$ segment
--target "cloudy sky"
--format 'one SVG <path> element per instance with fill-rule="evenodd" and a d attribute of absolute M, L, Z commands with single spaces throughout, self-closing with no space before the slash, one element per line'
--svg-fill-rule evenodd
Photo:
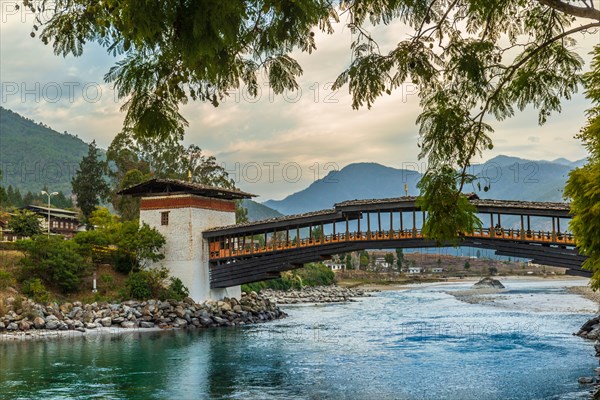
<path fill-rule="evenodd" d="M 391 95 L 380 98 L 372 109 L 352 110 L 347 87 L 335 93 L 330 90 L 331 83 L 350 61 L 351 32 L 339 24 L 334 35 L 317 35 L 317 51 L 311 55 L 301 54 L 297 56 L 304 70 L 301 80 L 301 93 L 292 92 L 284 96 L 272 96 L 265 85 L 258 100 L 250 99 L 242 88 L 216 109 L 211 104 L 191 103 L 182 108 L 183 115 L 190 123 L 186 136 L 186 144 L 197 144 L 208 153 L 216 156 L 243 189 L 261 195 L 257 200 L 278 199 L 303 188 L 329 171 L 357 162 L 375 162 L 398 168 L 414 166 L 417 161 L 417 127 L 414 123 L 419 111 L 415 88 L 409 84 Z M 105 149 L 122 126 L 123 114 L 111 88 L 103 82 L 103 76 L 116 60 L 97 45 L 89 45 L 81 58 L 53 56 L 51 47 L 29 37 L 34 18 L 23 11 L 14 11 L 14 1 L 0 0 L 0 55 L 1 105 L 38 122 L 43 122 L 59 132 L 67 131 L 89 141 L 94 140 Z M 529 109 L 510 120 L 495 124 L 494 149 L 485 154 L 483 161 L 500 154 L 512 155 L 534 160 L 550 160 L 560 157 L 575 160 L 585 157 L 585 151 L 573 137 L 585 121 L 584 111 L 590 104 L 579 95 L 563 105 L 563 113 L 552 116 L 546 126 L 537 126 L 537 113 Z M 375 30 L 375 34 L 385 51 L 403 37 L 402 28 L 393 26 Z M 580 41 L 580 53 L 588 53 L 600 37 L 598 33 Z"/>

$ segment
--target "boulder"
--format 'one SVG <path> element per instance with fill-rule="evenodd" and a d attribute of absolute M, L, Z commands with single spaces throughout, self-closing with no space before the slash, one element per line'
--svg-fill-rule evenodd
<path fill-rule="evenodd" d="M 38 316 L 39 317 L 34 318 L 33 323 L 34 327 L 37 329 L 43 329 L 46 323 L 44 319 Z"/>
<path fill-rule="evenodd" d="M 499 280 L 488 277 L 482 279 L 478 282 L 473 285 L 473 289 L 489 288 L 500 289 L 504 289 L 505 287 Z"/>
<path fill-rule="evenodd" d="M 20 330 L 23 331 L 27 331 L 31 328 L 32 324 L 32 323 L 28 321 L 23 320 L 21 321 L 20 321 L 18 325 Z"/>

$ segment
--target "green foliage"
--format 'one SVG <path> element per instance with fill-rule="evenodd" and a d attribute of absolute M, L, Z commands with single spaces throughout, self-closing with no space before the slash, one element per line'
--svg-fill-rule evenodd
<path fill-rule="evenodd" d="M 391 266 L 395 265 L 394 264 L 394 255 L 391 253 L 386 253 L 384 257 L 386 263 L 387 263 Z"/>
<path fill-rule="evenodd" d="M 235 211 L 236 223 L 241 223 L 248 222 L 248 209 L 244 207 L 242 201 L 240 200 L 236 200 L 235 203 L 236 206 Z"/>
<path fill-rule="evenodd" d="M 107 229 L 113 227 L 118 221 L 120 219 L 116 216 L 111 214 L 107 208 L 103 207 L 97 207 L 90 215 L 88 222 L 95 228 L 103 229 Z"/>
<path fill-rule="evenodd" d="M 327 267 L 321 263 L 309 263 L 302 268 L 295 271 L 295 275 L 301 278 L 302 286 L 323 286 L 332 285 L 335 281 L 335 276 L 334 272 Z"/>
<path fill-rule="evenodd" d="M 3 186 L 0 186 L 0 209 L 4 208 L 7 206 L 6 202 L 7 204 L 8 197 L 6 192 Z M 2 180 L 2 170 L 0 170 L 0 183 Z"/>
<path fill-rule="evenodd" d="M 347 254 L 345 258 L 345 265 L 347 270 L 351 270 L 355 268 L 354 267 L 352 263 L 352 258 L 351 254 Z"/>
<path fill-rule="evenodd" d="M 404 255 L 403 250 L 402 248 L 397 248 L 395 249 L 396 255 L 396 260 L 398 269 L 400 270 L 402 267 L 404 259 Z"/>
<path fill-rule="evenodd" d="M 50 294 L 42 282 L 39 278 L 35 278 L 28 280 L 24 281 L 22 285 L 22 292 L 26 295 L 33 299 L 36 303 L 47 303 L 50 298 Z"/>
<path fill-rule="evenodd" d="M 102 208 L 98 208 L 91 215 L 89 220 L 97 223 L 98 229 L 93 231 L 81 232 L 74 237 L 74 241 L 81 247 L 81 253 L 87 257 L 91 257 L 93 262 L 108 262 L 114 265 L 116 270 L 123 273 L 127 273 L 133 270 L 136 271 L 150 264 L 163 260 L 164 256 L 161 251 L 166 239 L 155 229 L 145 223 L 140 226 L 137 221 L 126 221 L 122 222 Z"/>
<path fill-rule="evenodd" d="M 40 219 L 38 218 L 37 214 L 27 210 L 17 210 L 11 217 L 8 222 L 7 227 L 15 234 L 19 236 L 27 237 L 31 237 L 39 234 L 42 232 Z"/>
<path fill-rule="evenodd" d="M 31 192 L 35 203 L 37 199 L 43 204 L 45 203 L 39 193 L 42 185 L 49 185 L 52 191 L 70 194 L 73 168 L 88 151 L 88 146 L 83 140 L 66 132 L 60 133 L 41 123 L 37 123 L 5 108 L 0 107 L 1 144 L 0 149 L 0 159 L 5 170 L 2 182 L 7 190 L 11 190 L 12 194 L 7 200 L 7 204 L 17 208 L 30 204 L 23 204 L 22 199 L 27 192 Z M 54 206 L 61 208 L 69 208 L 73 206 L 69 199 L 59 195 L 52 198 Z M 29 172 L 24 171 L 34 171 L 34 175 Z M 18 196 L 14 194 L 19 191 Z"/>
<path fill-rule="evenodd" d="M 591 286 L 596 289 L 600 288 L 600 46 L 596 46 L 592 66 L 592 71 L 584 76 L 587 97 L 592 100 L 594 107 L 588 111 L 588 122 L 578 136 L 583 142 L 590 154 L 588 162 L 585 166 L 571 171 L 565 190 L 565 196 L 571 199 L 571 212 L 573 216 L 569 226 L 575 235 L 579 252 L 589 257 L 584 263 L 583 267 L 593 272 Z"/>
<path fill-rule="evenodd" d="M 493 276 L 497 274 L 498 272 L 498 271 L 497 267 L 493 266 L 489 266 L 491 267 L 488 267 L 488 272 L 490 276 Z"/>
<path fill-rule="evenodd" d="M 439 244 L 450 242 L 456 245 L 461 236 L 472 232 L 482 225 L 476 214 L 476 209 L 464 194 L 458 193 L 455 189 L 457 174 L 452 168 L 446 166 L 435 172 L 428 171 L 422 178 L 418 185 L 423 194 L 417 199 L 417 205 L 427 212 L 427 218 L 421 232 L 425 237 L 433 239 Z"/>
<path fill-rule="evenodd" d="M 335 6 L 327 0 L 295 1 L 233 1 L 209 0 L 198 2 L 163 1 L 160 6 L 144 7 L 140 13 L 140 3 L 133 0 L 101 2 L 60 0 L 52 6 L 61 12 L 49 13 L 34 2 L 24 2 L 25 6 L 40 17 L 36 21 L 36 33 L 44 44 L 52 44 L 55 54 L 81 56 L 85 43 L 95 41 L 119 59 L 106 75 L 105 80 L 114 84 L 120 99 L 127 99 L 123 108 L 126 112 L 124 125 L 137 137 L 154 137 L 165 139 L 182 131 L 187 122 L 179 113 L 179 106 L 190 99 L 210 102 L 216 106 L 228 91 L 244 84 L 252 96 L 256 96 L 259 88 L 259 73 L 265 73 L 275 93 L 299 88 L 296 79 L 303 73 L 298 63 L 286 54 L 295 49 L 310 53 L 316 48 L 313 29 L 332 32 L 331 22 L 338 19 Z"/>
<path fill-rule="evenodd" d="M 85 222 L 90 226 L 89 218 L 92 213 L 101 202 L 106 199 L 109 193 L 109 187 L 104 178 L 106 171 L 106 162 L 99 160 L 99 155 L 94 141 L 89 146 L 88 153 L 80 162 L 78 171 L 72 180 L 73 193 L 77 196 L 77 205 L 81 210 Z"/>
<path fill-rule="evenodd" d="M 306 265 L 302 268 L 291 272 L 282 273 L 279 278 L 270 280 L 251 283 L 242 285 L 242 291 L 247 293 L 252 291 L 259 292 L 263 289 L 284 290 L 299 289 L 305 286 L 327 286 L 335 283 L 335 274 L 331 270 L 321 263 L 311 263 Z"/>
<path fill-rule="evenodd" d="M 0 290 L 2 290 L 14 284 L 15 279 L 14 278 L 11 273 L 7 272 L 9 271 L 4 271 L 0 270 Z"/>
<path fill-rule="evenodd" d="M 78 243 L 72 240 L 67 241 L 60 237 L 38 235 L 30 239 L 17 242 L 17 248 L 25 253 L 25 257 L 20 261 L 22 266 L 21 275 L 21 280 L 28 280 L 34 278 L 39 278 L 42 282 L 51 287 L 55 287 L 65 293 L 76 291 L 79 287 L 82 277 L 86 274 L 88 267 L 86 260 L 81 255 L 82 250 Z"/>
<path fill-rule="evenodd" d="M 150 271 L 139 271 L 137 272 L 131 272 L 125 282 L 125 285 L 127 289 L 127 296 L 130 298 L 140 300 L 146 300 L 152 298 L 155 290 L 156 280 Z"/>
<path fill-rule="evenodd" d="M 174 299 L 180 301 L 184 299 L 189 296 L 189 292 L 188 288 L 184 286 L 182 281 L 179 278 L 169 277 L 170 283 L 163 297 L 170 299 Z"/>
<path fill-rule="evenodd" d="M 469 261 L 465 261 L 464 265 L 464 269 L 467 270 L 469 270 L 470 269 L 470 265 Z"/>
<path fill-rule="evenodd" d="M 227 188 L 235 188 L 234 184 L 223 167 L 218 164 L 214 156 L 205 156 L 197 145 L 191 145 L 187 148 L 181 144 L 181 135 L 162 140 L 155 138 L 134 138 L 131 130 L 124 130 L 115 137 L 108 150 L 107 155 L 109 163 L 115 167 L 108 171 L 115 189 L 111 195 L 113 206 L 122 216 L 124 220 L 133 220 L 139 217 L 139 199 L 116 195 L 118 191 L 142 182 L 152 177 L 185 180 L 203 184 Z M 237 201 L 236 206 L 236 217 L 239 222 L 244 222 L 247 217 L 247 211 Z"/>
<path fill-rule="evenodd" d="M 140 300 L 145 300 L 153 298 L 163 300 L 169 299 L 182 300 L 189 296 L 189 292 L 180 279 L 168 276 L 168 271 L 164 268 L 153 269 L 131 272 L 125 282 L 128 298 Z"/>

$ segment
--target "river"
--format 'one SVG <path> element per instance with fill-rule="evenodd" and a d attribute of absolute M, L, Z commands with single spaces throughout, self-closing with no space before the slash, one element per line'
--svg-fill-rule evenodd
<path fill-rule="evenodd" d="M 288 318 L 270 323 L 239 328 L 102 335 L 41 341 L 0 342 L 0 399 L 378 399 L 584 399 L 588 389 L 576 383 L 579 376 L 591 376 L 599 361 L 594 357 L 593 343 L 571 335 L 597 310 L 597 304 L 565 291 L 565 286 L 586 284 L 581 280 L 504 280 L 507 292 L 486 296 L 483 302 L 472 304 L 461 301 L 447 292 L 467 290 L 471 283 L 438 284 L 412 287 L 408 290 L 381 292 L 372 297 L 345 304 L 287 306 Z"/>

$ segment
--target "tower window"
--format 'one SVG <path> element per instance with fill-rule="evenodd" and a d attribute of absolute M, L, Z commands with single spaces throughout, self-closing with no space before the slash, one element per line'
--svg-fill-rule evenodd
<path fill-rule="evenodd" d="M 161 212 L 161 225 L 168 225 L 169 223 L 169 212 Z"/>

